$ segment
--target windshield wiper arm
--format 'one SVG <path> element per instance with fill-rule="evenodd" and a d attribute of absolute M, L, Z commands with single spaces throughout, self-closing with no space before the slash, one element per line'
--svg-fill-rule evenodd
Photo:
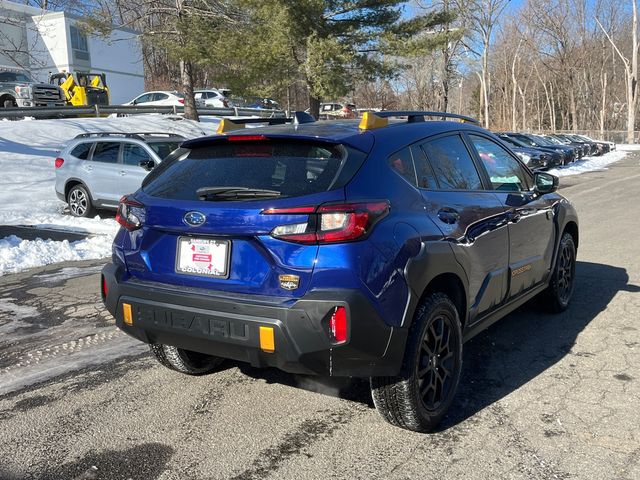
<path fill-rule="evenodd" d="M 256 189 L 244 187 L 202 187 L 197 190 L 196 193 L 201 200 L 208 200 L 236 198 L 265 198 L 281 196 L 281 192 L 273 190 L 263 189 Z"/>

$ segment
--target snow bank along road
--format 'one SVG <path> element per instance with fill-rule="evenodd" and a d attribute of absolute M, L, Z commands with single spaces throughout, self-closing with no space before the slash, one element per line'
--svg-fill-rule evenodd
<path fill-rule="evenodd" d="M 89 235 L 86 239 L 78 241 L 57 241 L 45 239 L 25 240 L 18 235 L 0 236 L 0 275 L 57 262 L 103 258 L 110 255 L 111 241 L 117 230 L 117 224 L 110 215 L 88 219 L 79 219 L 63 214 L 64 204 L 57 200 L 54 190 L 55 176 L 53 164 L 57 152 L 71 139 L 80 133 L 104 131 L 133 132 L 173 132 L 190 138 L 214 133 L 220 119 L 213 117 L 203 117 L 204 124 L 157 115 L 140 115 L 126 118 L 101 118 L 0 122 L 0 225 L 24 225 L 61 230 L 66 230 Z M 624 157 L 626 153 L 618 150 L 601 157 L 588 157 L 569 166 L 551 171 L 560 176 L 567 176 L 602 169 Z"/>
<path fill-rule="evenodd" d="M 91 235 L 86 239 L 71 242 L 42 239 L 24 240 L 15 234 L 0 239 L 0 275 L 56 262 L 102 258 L 110 254 L 111 242 L 118 226 L 111 215 L 89 219 L 77 219 L 63 213 L 64 204 L 57 199 L 54 189 L 55 179 L 54 160 L 58 151 L 71 139 L 81 133 L 106 131 L 125 132 L 167 132 L 180 134 L 187 138 L 191 138 L 214 133 L 218 118 L 209 123 L 198 123 L 155 114 L 123 118 L 99 118 L 26 121 L 0 121 L 0 221 L 0 225 L 25 225 L 71 231 Z"/>
<path fill-rule="evenodd" d="M 393 428 L 380 419 L 372 407 L 366 384 L 317 381 L 272 370 L 260 370 L 228 362 L 218 372 L 205 377 L 186 377 L 158 366 L 137 343 L 118 333 L 100 306 L 98 297 L 99 261 L 53 266 L 0 278 L 0 386 L 6 393 L 0 396 L 0 479 L 240 479 L 415 478 L 462 479 L 640 479 L 640 324 L 640 224 L 634 220 L 640 217 L 640 155 L 634 153 L 605 171 L 565 178 L 563 192 L 579 209 L 581 224 L 577 290 L 571 308 L 560 316 L 549 316 L 530 305 L 522 308 L 466 344 L 465 371 L 458 396 L 439 433 L 420 435 Z"/>

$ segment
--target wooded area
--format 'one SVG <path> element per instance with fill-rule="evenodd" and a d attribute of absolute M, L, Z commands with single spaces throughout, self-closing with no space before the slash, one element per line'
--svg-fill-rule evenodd
<path fill-rule="evenodd" d="M 260 0 L 56 0 L 28 1 L 32 5 L 73 11 L 85 17 L 93 32 L 104 32 L 113 25 L 130 27 L 141 32 L 147 89 L 179 89 L 188 94 L 195 87 L 227 87 L 236 94 L 272 97 L 289 110 L 317 110 L 321 101 L 344 101 L 356 103 L 359 108 L 404 108 L 452 111 L 478 117 L 486 127 L 497 129 L 548 130 L 626 130 L 632 142 L 637 106 L 637 0 L 525 0 L 514 5 L 508 0 Z M 194 108 L 187 115 L 196 116 Z M 185 106 L 194 107 L 188 99 Z"/>

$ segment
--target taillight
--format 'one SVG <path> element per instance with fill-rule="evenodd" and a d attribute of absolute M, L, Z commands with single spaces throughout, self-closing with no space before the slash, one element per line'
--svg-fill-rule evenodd
<path fill-rule="evenodd" d="M 227 99 L 223 99 L 222 101 L 223 105 L 225 108 L 229 108 L 229 103 Z"/>
<path fill-rule="evenodd" d="M 347 315 L 346 308 L 342 306 L 337 306 L 335 309 L 330 319 L 329 323 L 330 329 L 333 339 L 335 343 L 341 343 L 346 342 L 347 338 Z"/>
<path fill-rule="evenodd" d="M 179 103 L 184 105 L 185 101 L 185 100 L 181 98 L 179 99 L 178 100 Z"/>
<path fill-rule="evenodd" d="M 376 223 L 389 212 L 390 206 L 389 201 L 378 201 L 374 202 L 365 202 L 322 205 L 315 209 L 311 207 L 299 207 L 279 209 L 268 209 L 261 212 L 265 214 L 292 215 L 308 215 L 307 221 L 279 225 L 270 232 L 273 237 L 292 242 L 307 244 L 317 244 L 336 243 L 352 241 L 364 238 L 370 233 Z"/>
<path fill-rule="evenodd" d="M 132 231 L 141 228 L 144 215 L 144 205 L 125 196 L 120 199 L 119 206 L 116 215 L 116 221 L 126 229 Z"/>
<path fill-rule="evenodd" d="M 64 159 L 59 157 L 55 159 L 55 167 L 56 169 L 61 167 L 64 163 Z"/>

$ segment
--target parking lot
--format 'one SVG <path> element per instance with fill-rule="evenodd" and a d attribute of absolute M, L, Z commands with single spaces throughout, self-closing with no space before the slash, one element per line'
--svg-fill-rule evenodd
<path fill-rule="evenodd" d="M 228 362 L 216 374 L 189 378 L 161 367 L 145 353 L 146 349 L 116 330 L 112 319 L 102 308 L 98 286 L 101 261 L 58 264 L 0 278 L 0 309 L 13 318 L 0 326 L 0 479 L 76 479 L 303 478 L 566 479 L 640 479 L 640 412 L 640 223 L 640 154 L 633 153 L 607 170 L 562 179 L 561 192 L 577 207 L 581 224 L 576 293 L 570 308 L 562 315 L 547 315 L 534 305 L 524 306 L 467 343 L 464 358 L 464 373 L 456 400 L 438 432 L 425 436 L 390 427 L 375 412 L 366 382 L 320 380 Z"/>

